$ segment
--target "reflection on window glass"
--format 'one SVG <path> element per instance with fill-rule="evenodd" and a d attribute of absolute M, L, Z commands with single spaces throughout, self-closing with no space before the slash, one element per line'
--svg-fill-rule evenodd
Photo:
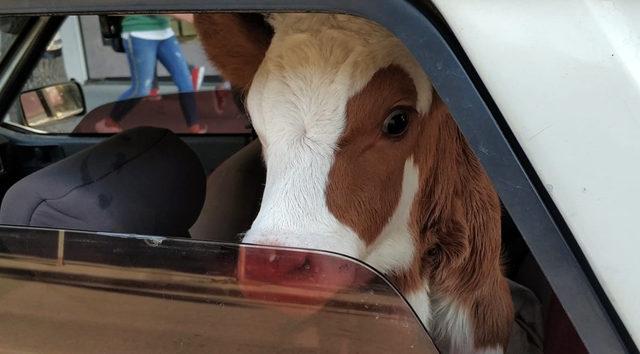
<path fill-rule="evenodd" d="M 189 14 L 169 14 L 165 15 L 107 16 L 69 16 L 39 59 L 22 91 L 22 97 L 18 99 L 4 121 L 43 133 L 84 134 L 111 134 L 139 126 L 153 126 L 167 128 L 177 133 L 190 134 L 233 134 L 250 135 L 251 128 L 237 96 L 209 63 L 203 51 L 192 23 L 194 17 Z M 80 84 L 81 107 L 73 95 L 67 97 L 73 102 L 66 102 L 66 95 L 59 104 L 74 108 L 64 110 L 63 114 L 56 114 L 43 94 L 66 85 L 72 80 Z"/>
<path fill-rule="evenodd" d="M 319 257 L 331 268 L 348 266 L 363 275 L 364 283 L 324 282 L 317 284 L 245 282 L 240 274 L 247 270 L 239 255 L 251 250 L 251 257 L 268 257 L 274 249 L 153 237 L 138 237 L 0 227 L 0 328 L 3 349 L 11 352 L 88 353 L 92 352 L 207 353 L 438 353 L 426 331 L 406 302 L 383 278 L 358 261 L 324 253 L 309 251 L 303 254 Z M 300 257 L 300 250 L 277 250 L 283 260 Z"/>

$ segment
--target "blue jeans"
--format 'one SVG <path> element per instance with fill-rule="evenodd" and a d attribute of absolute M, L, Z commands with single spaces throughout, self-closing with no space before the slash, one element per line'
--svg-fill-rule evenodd
<path fill-rule="evenodd" d="M 158 59 L 169 72 L 180 93 L 180 104 L 188 126 L 195 124 L 198 120 L 191 76 L 177 39 L 173 36 L 165 40 L 147 40 L 130 36 L 123 41 L 131 73 L 131 86 L 118 98 L 119 102 L 114 106 L 110 116 L 116 121 L 122 120 L 125 115 L 135 107 L 139 100 L 134 98 L 141 98 L 149 95 L 154 77 L 156 65 Z"/>

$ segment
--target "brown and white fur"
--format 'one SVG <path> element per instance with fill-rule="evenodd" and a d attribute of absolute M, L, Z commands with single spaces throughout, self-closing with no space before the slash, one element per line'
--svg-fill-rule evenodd
<path fill-rule="evenodd" d="M 205 49 L 226 79 L 246 93 L 246 106 L 262 145 L 267 171 L 266 185 L 260 212 L 243 241 L 249 243 L 320 249 L 340 252 L 363 260 L 388 276 L 405 295 L 445 353 L 502 353 L 507 343 L 513 315 L 510 293 L 501 269 L 500 248 L 500 207 L 498 198 L 487 176 L 465 141 L 443 102 L 433 90 L 429 79 L 411 54 L 398 39 L 379 25 L 352 16 L 321 14 L 273 14 L 266 17 L 268 23 L 259 15 L 208 14 L 196 16 L 196 24 Z M 407 132 L 399 137 L 388 137 L 381 128 L 386 118 L 398 108 L 409 116 Z"/>

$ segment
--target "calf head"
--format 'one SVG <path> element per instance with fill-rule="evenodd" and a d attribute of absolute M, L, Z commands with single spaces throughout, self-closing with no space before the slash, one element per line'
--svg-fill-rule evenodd
<path fill-rule="evenodd" d="M 470 150 L 443 102 L 434 92 L 429 80 L 409 51 L 390 33 L 376 24 L 350 16 L 321 14 L 273 14 L 264 19 L 257 15 L 208 14 L 196 16 L 196 24 L 206 51 L 223 75 L 246 94 L 246 106 L 263 147 L 263 155 L 267 168 L 266 184 L 260 212 L 243 241 L 248 243 L 329 250 L 362 259 L 386 275 L 407 297 L 443 349 L 453 352 L 501 351 L 507 340 L 512 318 L 510 295 L 500 267 L 500 208 L 498 199 L 486 175 Z M 356 277 L 346 268 L 327 269 L 328 265 L 311 254 L 296 260 L 278 263 L 281 268 L 268 276 L 283 277 L 298 269 L 318 268 L 335 275 L 334 281 L 348 283 Z M 279 258 L 275 251 L 258 269 Z"/>

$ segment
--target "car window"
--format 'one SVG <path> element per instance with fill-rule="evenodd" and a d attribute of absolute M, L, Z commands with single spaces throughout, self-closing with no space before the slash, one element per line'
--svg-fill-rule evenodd
<path fill-rule="evenodd" d="M 267 255 L 273 248 L 224 244 L 132 235 L 83 233 L 52 230 L 2 227 L 0 233 L 0 324 L 4 349 L 13 352 L 37 352 L 46 347 L 48 352 L 137 352 L 172 353 L 176 352 L 315 353 L 319 352 L 414 353 L 437 353 L 426 331 L 405 301 L 383 278 L 360 262 L 337 255 L 315 252 L 329 268 L 332 263 L 354 267 L 364 281 L 336 289 L 330 281 L 314 285 L 242 283 L 238 280 L 250 267 L 239 261 L 239 254 Z M 279 249 L 278 253 L 283 259 L 297 257 L 300 251 Z M 250 292 L 262 294 L 258 296 L 246 295 Z"/>
<path fill-rule="evenodd" d="M 269 317 L 263 318 L 250 312 L 234 314 L 245 321 L 225 322 L 237 317 L 214 319 L 224 328 L 246 328 L 247 322 L 274 323 L 259 333 L 285 333 L 287 338 L 296 338 L 294 347 L 272 342 L 273 338 L 259 338 L 249 344 L 249 349 L 259 351 L 349 351 L 353 341 L 390 351 L 416 348 L 413 339 L 388 342 L 388 336 L 403 338 L 404 334 L 395 335 L 394 328 L 365 331 L 367 338 L 347 338 L 325 343 L 321 338 L 335 338 L 331 331 L 351 333 L 353 328 L 365 328 L 370 325 L 355 319 L 321 321 L 296 333 L 298 324 L 309 324 L 307 316 L 282 317 L 279 303 L 295 303 L 286 310 L 315 313 L 318 300 L 333 306 L 322 307 L 333 315 L 344 294 L 304 284 L 302 288 L 269 283 L 253 284 L 247 293 L 237 281 L 247 270 L 237 265 L 241 255 L 251 252 L 268 254 L 267 249 L 247 246 L 221 246 L 214 253 L 225 261 L 210 263 L 208 247 L 213 244 L 152 238 L 118 236 L 101 239 L 106 235 L 82 234 L 80 242 L 73 233 L 55 233 L 54 237 L 31 239 L 31 231 L 20 230 L 16 240 L 6 239 L 6 248 L 11 255 L 46 258 L 60 266 L 78 263 L 91 265 L 82 272 L 62 275 L 48 270 L 35 269 L 39 282 L 50 283 L 55 280 L 101 291 L 161 297 L 167 307 L 209 293 L 193 286 L 210 281 L 205 277 L 224 269 L 224 290 L 215 290 L 239 301 L 221 303 L 223 307 L 247 307 L 267 305 Z M 250 134 L 250 127 L 237 97 L 227 84 L 217 77 L 214 67 L 205 66 L 206 77 L 199 91 L 181 93 L 159 67 L 159 96 L 148 92 L 143 96 L 130 97 L 126 92 L 134 89 L 127 56 L 119 48 L 132 38 L 112 37 L 107 31 L 117 19 L 94 16 L 71 16 L 51 42 L 5 122 L 20 125 L 42 134 L 109 134 L 142 125 L 152 125 L 187 134 Z M 555 347 L 574 341 L 576 347 L 582 344 L 517 230 L 511 234 L 502 232 L 508 258 L 505 270 L 510 278 L 534 290 L 513 286 L 511 291 L 518 319 L 511 338 L 527 345 L 531 342 L 542 349 L 542 323 L 550 323 L 545 329 L 544 345 Z M 164 323 L 165 318 L 150 316 L 137 325 L 154 329 L 154 342 L 164 347 L 168 345 L 160 339 L 164 334 L 185 331 L 179 342 L 207 346 L 200 341 L 225 343 L 226 332 L 215 338 L 176 324 L 158 330 L 157 323 Z M 171 27 L 188 59 L 198 58 L 200 47 L 198 40 L 182 23 L 171 20 Z M 370 290 L 375 294 L 379 286 L 374 282 L 347 289 L 349 294 Z M 376 299 L 363 301 L 365 310 L 348 307 L 347 313 L 369 310 L 385 303 Z M 167 255 L 147 257 L 147 245 L 163 249 L 178 260 L 171 260 Z M 187 273 L 194 283 L 172 284 L 174 272 Z M 109 328 L 104 325 L 91 333 L 113 333 L 113 337 L 118 336 L 123 324 Z M 126 268 L 124 274 L 106 276 L 102 271 L 114 267 Z M 92 346 L 112 346 L 108 338 L 93 338 Z M 92 304 L 92 293 L 77 295 L 78 301 Z M 370 339 L 372 332 L 386 335 L 384 344 Z M 191 101 L 198 118 L 192 121 L 186 113 Z M 129 274 L 130 268 L 150 270 L 152 274 Z M 33 294 L 54 291 L 46 287 L 34 287 Z M 199 310 L 208 315 L 211 303 L 206 301 Z M 49 308 L 46 304 L 34 302 L 24 307 Z M 260 191 L 258 197 L 242 206 L 260 205 Z M 90 317 L 71 319 L 82 324 L 90 323 Z M 97 254 L 89 245 L 105 244 Z M 17 343 L 17 350 L 30 350 L 24 343 Z M 110 199 L 99 194 L 98 201 L 110 203 Z M 117 298 L 114 303 L 127 303 L 131 299 Z M 189 44 L 197 45 L 198 50 L 188 52 Z M 400 327 L 414 328 L 410 323 L 403 322 Z M 127 332 L 143 334 L 130 327 Z M 235 191 L 235 185 L 221 189 Z M 542 312 L 536 294 L 543 301 Z M 128 340 L 138 346 L 137 337 Z M 58 350 L 64 352 L 66 348 L 62 342 Z M 3 308 L 15 308 L 14 304 L 8 303 Z M 197 322 L 200 327 L 210 328 L 203 322 Z M 225 200 L 224 209 L 233 210 Z M 144 244 L 131 241 L 145 239 Z M 142 302 L 137 306 L 146 307 L 148 303 Z M 110 122 L 116 114 L 121 117 Z M 252 186 L 242 185 L 244 191 Z M 377 320 L 380 313 L 371 315 Z M 195 245 L 183 249 L 181 245 Z M 191 278 L 193 274 L 206 276 Z M 121 317 L 109 321 L 123 321 Z"/>
<path fill-rule="evenodd" d="M 67 18 L 46 49 L 22 90 L 22 94 L 3 122 L 28 128 L 34 132 L 56 134 L 111 134 L 139 126 L 163 127 L 182 134 L 251 134 L 251 128 L 238 97 L 231 89 L 230 85 L 221 78 L 205 57 L 189 16 L 71 16 Z M 137 29 L 150 25 L 159 27 L 136 36 Z"/>

